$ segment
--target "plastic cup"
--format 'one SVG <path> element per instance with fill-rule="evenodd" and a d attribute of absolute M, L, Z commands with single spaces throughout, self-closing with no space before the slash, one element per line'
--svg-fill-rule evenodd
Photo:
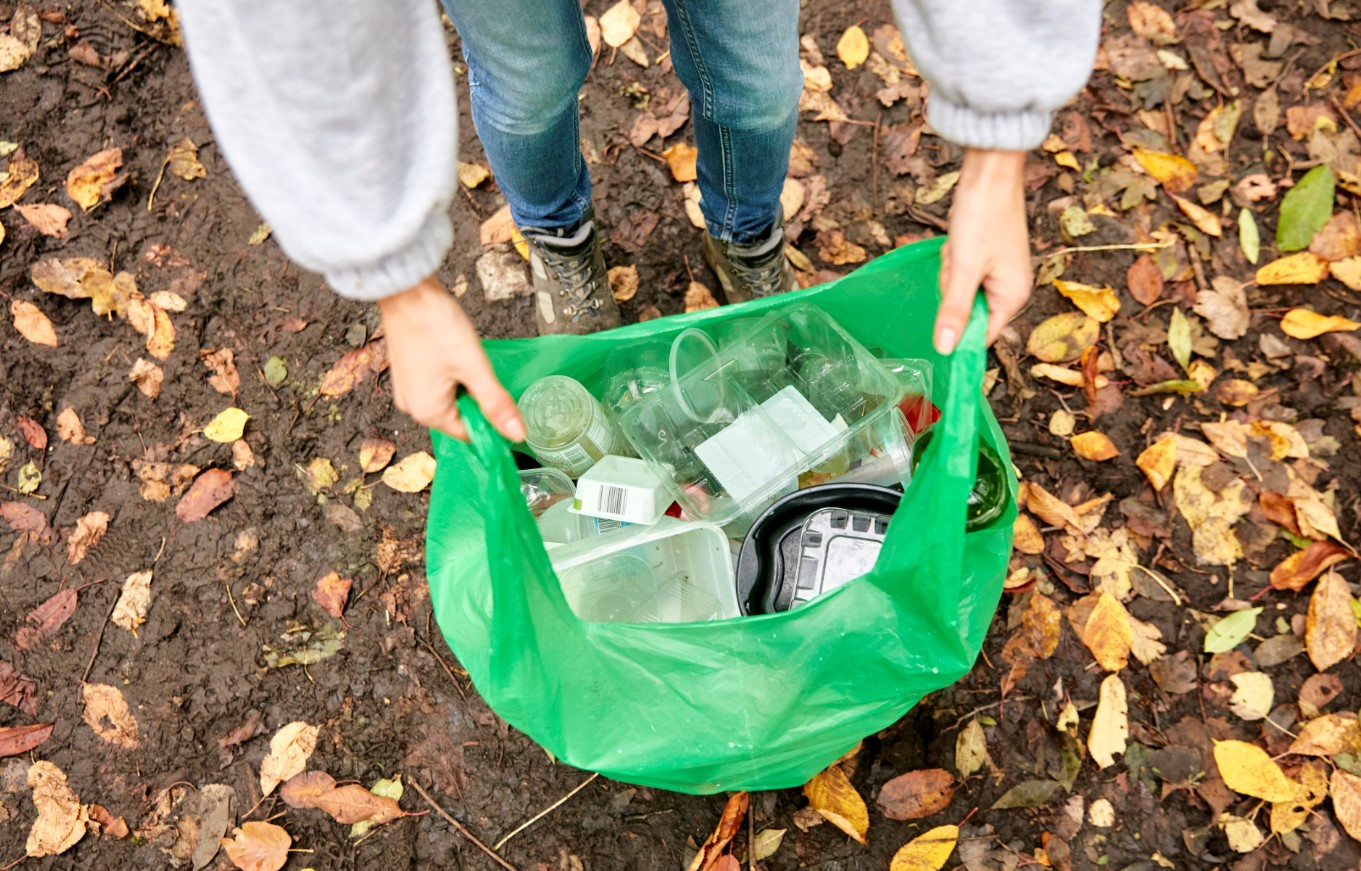
<path fill-rule="evenodd" d="M 636 402 L 645 395 L 664 389 L 671 381 L 669 366 L 670 345 L 663 341 L 648 340 L 631 344 L 614 350 L 604 360 L 604 381 L 605 385 L 604 404 L 613 409 L 622 409 Z"/>

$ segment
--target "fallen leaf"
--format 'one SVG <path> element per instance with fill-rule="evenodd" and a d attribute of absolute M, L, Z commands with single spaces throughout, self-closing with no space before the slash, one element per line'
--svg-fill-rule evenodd
<path fill-rule="evenodd" d="M 698 851 L 688 867 L 688 871 L 712 871 L 729 844 L 737 833 L 748 811 L 750 803 L 750 794 L 742 790 L 730 796 L 725 806 L 717 826 Z"/>
<path fill-rule="evenodd" d="M 29 613 L 25 619 L 26 625 L 20 628 L 16 634 L 16 645 L 21 652 L 34 649 L 65 623 L 74 612 L 78 602 L 78 593 L 74 587 L 66 587 L 54 594 Z"/>
<path fill-rule="evenodd" d="M 260 245 L 270 237 L 272 233 L 272 229 L 269 223 L 263 222 L 257 226 L 247 241 L 247 245 L 254 246 Z"/>
<path fill-rule="evenodd" d="M 975 716 L 961 731 L 956 741 L 955 756 L 955 766 L 961 778 L 966 779 L 981 769 L 988 756 L 986 746 L 986 737 L 981 724 Z"/>
<path fill-rule="evenodd" d="M 1096 228 L 1085 209 L 1078 205 L 1073 205 L 1064 209 L 1059 218 L 1060 227 L 1064 234 L 1075 239 L 1095 232 Z"/>
<path fill-rule="evenodd" d="M 171 147 L 165 160 L 165 165 L 172 174 L 186 181 L 190 181 L 207 176 L 207 171 L 198 159 L 198 148 L 189 138 L 182 138 Z"/>
<path fill-rule="evenodd" d="M 961 172 L 956 170 L 942 174 L 929 184 L 925 186 L 917 192 L 915 199 L 917 205 L 931 205 L 944 199 L 957 184 L 961 176 Z"/>
<path fill-rule="evenodd" d="M 359 460 L 361 470 L 366 474 L 378 472 L 388 465 L 395 452 L 395 444 L 389 440 L 375 437 L 365 438 L 361 444 Z"/>
<path fill-rule="evenodd" d="M 836 45 L 836 54 L 848 69 L 853 69 L 864 63 L 869 55 L 869 43 L 865 32 L 857 25 L 852 25 L 846 29 Z"/>
<path fill-rule="evenodd" d="M 249 419 L 249 415 L 239 408 L 229 407 L 221 412 L 203 428 L 203 435 L 210 440 L 221 443 L 228 443 L 236 441 L 243 436 L 245 424 Z"/>
<path fill-rule="evenodd" d="M 32 717 L 37 717 L 37 684 L 6 662 L 0 659 L 0 701 L 15 707 Z"/>
<path fill-rule="evenodd" d="M 637 292 L 639 284 L 639 277 L 636 265 L 618 266 L 610 268 L 607 273 L 613 296 L 617 302 L 625 302 L 633 299 Z"/>
<path fill-rule="evenodd" d="M 292 665 L 311 665 L 333 656 L 343 648 L 345 633 L 335 628 L 333 624 L 328 623 L 315 630 L 299 624 L 291 628 L 280 636 L 283 642 L 277 649 L 268 645 L 262 645 L 262 651 L 267 667 L 280 668 Z"/>
<path fill-rule="evenodd" d="M 991 806 L 990 810 L 999 810 L 1037 807 L 1048 801 L 1063 785 L 1053 780 L 1031 780 L 1024 781 L 1009 789 Z"/>
<path fill-rule="evenodd" d="M 1192 340 L 1191 329 L 1189 321 L 1179 307 L 1174 307 L 1171 312 L 1168 330 L 1168 344 L 1173 356 L 1184 371 L 1189 367 L 1192 350 Z"/>
<path fill-rule="evenodd" d="M 1286 313 L 1280 324 L 1281 331 L 1295 339 L 1308 340 L 1323 334 L 1333 332 L 1352 332 L 1361 328 L 1361 324 L 1337 315 L 1325 316 L 1306 309 L 1296 308 Z"/>
<path fill-rule="evenodd" d="M 1100 322 L 1082 313 L 1070 312 L 1051 317 L 1038 325 L 1031 333 L 1027 342 L 1027 352 L 1045 363 L 1065 363 L 1078 359 L 1086 349 L 1095 345 L 1100 333 Z"/>
<path fill-rule="evenodd" d="M 376 824 L 389 822 L 404 815 L 394 798 L 375 794 L 357 783 L 338 786 L 333 778 L 323 772 L 312 771 L 297 775 L 286 782 L 280 790 L 280 796 L 289 806 L 297 808 L 314 808 L 322 810 L 338 822 L 348 825 L 366 821 Z"/>
<path fill-rule="evenodd" d="M 1274 686 L 1269 675 L 1262 672 L 1243 672 L 1232 675 L 1230 679 L 1235 688 L 1229 703 L 1230 710 L 1239 717 L 1247 721 L 1263 720 L 1271 711 L 1274 701 Z"/>
<path fill-rule="evenodd" d="M 1287 192 L 1282 200 L 1276 234 L 1277 249 L 1282 252 L 1298 251 L 1309 247 L 1316 233 L 1323 228 L 1331 216 L 1335 193 L 1335 179 L 1332 169 L 1326 164 L 1311 169 Z"/>
<path fill-rule="evenodd" d="M 691 313 L 718 307 L 718 303 L 707 286 L 697 281 L 691 281 L 688 285 L 684 300 L 686 313 Z"/>
<path fill-rule="evenodd" d="M 68 407 L 58 415 L 56 423 L 56 430 L 59 438 L 63 441 L 74 444 L 87 445 L 95 443 L 95 439 L 88 435 L 74 408 Z"/>
<path fill-rule="evenodd" d="M 1114 764 L 1116 755 L 1125 753 L 1129 729 L 1128 723 L 1126 690 L 1119 674 L 1111 674 L 1104 679 L 1100 688 L 1097 708 L 1088 738 L 1088 751 L 1099 768 L 1105 769 Z"/>
<path fill-rule="evenodd" d="M 944 769 L 927 769 L 907 773 L 891 779 L 880 789 L 877 801 L 885 816 L 895 820 L 914 820 L 931 816 L 944 810 L 949 806 L 954 794 L 954 776 Z"/>
<path fill-rule="evenodd" d="M 135 749 L 140 745 L 138 725 L 127 705 L 122 692 L 116 687 L 110 685 L 82 683 L 83 719 L 102 740 L 126 749 Z"/>
<path fill-rule="evenodd" d="M 1309 244 L 1309 250 L 1331 262 L 1342 261 L 1361 256 L 1361 226 L 1355 214 L 1349 211 L 1343 211 L 1333 215 Z"/>
<path fill-rule="evenodd" d="M 27 837 L 26 855 L 32 857 L 48 856 L 61 854 L 81 840 L 86 833 L 89 820 L 88 812 L 71 789 L 63 772 L 50 762 L 41 760 L 33 763 L 28 770 L 26 781 L 32 792 L 31 797 L 39 813 Z"/>
<path fill-rule="evenodd" d="M 1227 340 L 1235 340 L 1247 333 L 1250 318 L 1243 284 L 1228 276 L 1216 276 L 1212 282 L 1212 289 L 1199 292 L 1193 310 L 1204 318 L 1209 329 L 1215 336 Z"/>
<path fill-rule="evenodd" d="M 1083 312 L 1101 323 L 1109 322 L 1120 310 L 1120 302 L 1114 290 L 1109 287 L 1098 287 L 1056 279 L 1052 282 L 1062 295 L 1070 300 Z"/>
<path fill-rule="evenodd" d="M 1173 199 L 1181 210 L 1201 232 L 1214 237 L 1222 237 L 1222 226 L 1218 216 L 1189 199 L 1173 196 Z"/>
<path fill-rule="evenodd" d="M 1358 630 L 1358 621 L 1352 607 L 1352 599 L 1347 583 L 1331 568 L 1319 581 L 1309 602 L 1305 635 L 1307 651 L 1312 662 L 1320 672 L 1350 658 L 1356 646 Z"/>
<path fill-rule="evenodd" d="M 38 48 L 41 38 L 41 18 L 37 8 L 25 3 L 16 4 L 10 23 L 10 33 L 0 34 L 0 73 L 12 71 L 22 66 Z"/>
<path fill-rule="evenodd" d="M 382 482 L 396 491 L 411 493 L 420 492 L 430 485 L 434 478 L 436 465 L 434 458 L 424 451 L 419 451 L 408 455 L 384 471 L 382 475 Z"/>
<path fill-rule="evenodd" d="M 16 422 L 25 440 L 35 451 L 42 452 L 46 450 L 48 443 L 48 437 L 41 425 L 31 418 L 24 415 L 19 415 Z"/>
<path fill-rule="evenodd" d="M 220 393 L 235 397 L 240 388 L 240 377 L 234 362 L 234 352 L 228 348 L 223 348 L 216 351 L 203 351 L 199 352 L 199 358 L 213 374 L 208 380 L 209 385 Z"/>
<path fill-rule="evenodd" d="M 236 491 L 236 481 L 230 472 L 224 469 L 211 468 L 204 471 L 192 484 L 176 506 L 176 514 L 182 522 L 196 522 L 203 519 L 216 508 L 233 497 Z"/>
<path fill-rule="evenodd" d="M 599 16 L 598 22 L 604 42 L 611 47 L 618 48 L 633 38 L 641 22 L 641 17 L 629 0 L 620 0 Z"/>
<path fill-rule="evenodd" d="M 1251 853 L 1261 846 L 1264 840 L 1263 834 L 1251 820 L 1229 814 L 1222 814 L 1219 819 L 1219 823 L 1224 832 L 1225 838 L 1230 848 L 1239 853 Z"/>
<path fill-rule="evenodd" d="M 129 374 L 129 378 L 145 396 L 151 399 L 156 399 L 160 393 L 164 378 L 163 370 L 158 366 L 144 359 L 138 359 L 134 364 Z"/>
<path fill-rule="evenodd" d="M 275 354 L 267 360 L 263 368 L 263 374 L 266 384 L 272 388 L 278 388 L 287 379 L 288 373 L 286 361 Z"/>
<path fill-rule="evenodd" d="M 153 571 L 149 569 L 130 574 L 125 581 L 111 616 L 111 622 L 129 631 L 136 637 L 137 629 L 144 624 L 150 605 Z"/>
<path fill-rule="evenodd" d="M 1062 527 L 1073 533 L 1083 532 L 1081 519 L 1071 506 L 1054 496 L 1034 482 L 1022 483 L 1028 496 L 1026 507 L 1048 525 Z"/>
<path fill-rule="evenodd" d="M 751 852 L 753 861 L 760 862 L 777 852 L 782 843 L 783 838 L 786 833 L 786 829 L 762 829 L 754 838 Z"/>
<path fill-rule="evenodd" d="M 68 210 L 56 204 L 16 204 L 14 208 L 32 227 L 42 234 L 53 238 L 64 239 L 68 236 L 68 224 L 72 216 Z"/>
<path fill-rule="evenodd" d="M 1300 591 L 1323 572 L 1332 566 L 1351 558 L 1351 553 L 1340 545 L 1329 541 L 1311 541 L 1307 547 L 1288 556 L 1271 571 L 1270 578 L 1271 587 L 1280 590 Z"/>
<path fill-rule="evenodd" d="M 1255 630 L 1257 619 L 1264 609 L 1259 607 L 1235 612 L 1219 620 L 1208 629 L 1204 642 L 1204 651 L 1208 653 L 1224 653 L 1233 649 L 1243 642 Z"/>
<path fill-rule="evenodd" d="M 279 871 L 287 862 L 292 839 L 283 827 L 267 822 L 251 821 L 234 830 L 234 837 L 220 839 L 228 859 L 241 871 Z"/>
<path fill-rule="evenodd" d="M 1260 232 L 1254 216 L 1246 206 L 1240 210 L 1238 221 L 1240 247 L 1249 263 L 1257 265 L 1260 255 Z"/>
<path fill-rule="evenodd" d="M 305 771 L 307 762 L 316 747 L 319 731 L 318 727 L 296 720 L 280 728 L 270 740 L 270 753 L 262 760 L 260 772 L 260 784 L 262 795 L 267 796 L 281 783 Z"/>
<path fill-rule="evenodd" d="M 1361 777 L 1339 769 L 1333 771 L 1330 782 L 1330 793 L 1335 813 L 1343 827 L 1352 838 L 1361 841 Z"/>
<path fill-rule="evenodd" d="M 340 620 L 352 586 L 352 579 L 346 578 L 342 579 L 336 571 L 332 571 L 318 580 L 311 593 L 313 599 L 326 613 Z"/>
<path fill-rule="evenodd" d="M 14 204 L 34 184 L 38 181 L 40 175 L 37 161 L 15 153 L 7 163 L 7 177 L 0 181 L 0 208 L 6 208 Z"/>
<path fill-rule="evenodd" d="M 337 398 L 346 394 L 372 374 L 379 374 L 387 368 L 388 360 L 385 340 L 378 339 L 345 354 L 331 367 L 323 378 L 319 390 L 320 395 L 332 398 Z"/>
<path fill-rule="evenodd" d="M 1215 390 L 1215 396 L 1220 402 L 1233 407 L 1242 407 L 1248 404 L 1259 395 L 1260 391 L 1256 384 L 1240 379 L 1229 379 L 1218 383 Z"/>
<path fill-rule="evenodd" d="M 10 305 L 16 330 L 26 339 L 33 344 L 50 347 L 58 347 L 58 340 L 51 322 L 37 306 L 24 300 L 12 299 Z"/>
<path fill-rule="evenodd" d="M 674 180 L 678 182 L 691 182 L 696 181 L 697 177 L 696 163 L 698 151 L 695 147 L 683 141 L 679 141 L 670 146 L 661 153 L 668 165 Z"/>
<path fill-rule="evenodd" d="M 107 530 L 110 518 L 107 513 L 100 511 L 92 511 L 79 518 L 75 529 L 68 540 L 68 564 L 74 566 L 84 559 L 89 549 L 97 545 Z"/>
<path fill-rule="evenodd" d="M 1070 441 L 1070 445 L 1078 456 L 1084 459 L 1094 461 L 1106 461 L 1118 456 L 1120 452 L 1105 434 L 1097 431 L 1091 431 L 1073 436 Z"/>
<path fill-rule="evenodd" d="M 490 177 L 490 170 L 480 164 L 457 161 L 457 175 L 460 182 L 468 189 L 475 189 Z"/>
<path fill-rule="evenodd" d="M 869 825 L 868 811 L 864 802 L 839 765 L 835 764 L 818 774 L 804 786 L 804 792 L 813 807 L 821 816 L 861 844 L 867 844 L 866 835 Z"/>
<path fill-rule="evenodd" d="M 87 213 L 110 196 L 111 190 L 118 183 L 117 172 L 124 162 L 121 148 L 115 147 L 97 153 L 71 170 L 66 179 L 66 188 L 68 195 Z"/>
<path fill-rule="evenodd" d="M 957 844 L 959 835 L 959 827 L 955 825 L 944 825 L 929 830 L 910 841 L 898 850 L 891 859 L 889 871 L 939 871 L 949 860 Z"/>
<path fill-rule="evenodd" d="M 1271 262 L 1258 269 L 1256 273 L 1256 280 L 1260 285 L 1315 284 L 1324 280 L 1329 274 L 1329 263 L 1318 255 L 1306 250 Z"/>
<path fill-rule="evenodd" d="M 1328 767 L 1317 760 L 1310 760 L 1300 767 L 1298 775 L 1297 794 L 1291 801 L 1272 803 L 1270 821 L 1272 834 L 1282 834 L 1293 831 L 1309 819 L 1312 810 L 1329 796 Z"/>
<path fill-rule="evenodd" d="M 1160 270 L 1150 254 L 1141 254 L 1130 267 L 1127 274 L 1128 289 L 1136 301 L 1145 306 L 1151 305 L 1161 296 L 1164 286 L 1164 280 Z"/>
<path fill-rule="evenodd" d="M 401 800 L 404 789 L 399 774 L 391 779 L 378 779 L 369 791 L 375 795 L 396 801 Z M 370 829 L 379 823 L 373 819 L 366 819 L 352 824 L 350 835 L 351 839 L 361 838 Z M 400 814 L 400 807 L 396 808 Z"/>
<path fill-rule="evenodd" d="M 1019 513 L 1013 527 L 1014 548 L 1019 552 L 1030 555 L 1038 555 L 1044 552 L 1045 546 L 1043 537 L 1036 523 L 1028 514 Z"/>
<path fill-rule="evenodd" d="M 1151 445 L 1142 452 L 1136 460 L 1136 464 L 1144 473 L 1155 490 L 1162 491 L 1172 476 L 1177 460 L 1177 442 L 1175 436 L 1167 436 Z"/>
<path fill-rule="evenodd" d="M 1139 148 L 1135 148 L 1133 154 L 1135 159 L 1146 172 L 1161 184 L 1170 193 L 1174 195 L 1182 193 L 1190 189 L 1198 178 L 1199 170 L 1191 161 L 1177 155 Z"/>
<path fill-rule="evenodd" d="M 22 495 L 34 494 L 41 485 L 43 478 L 42 474 L 34 462 L 30 461 L 19 469 L 17 490 Z"/>
<path fill-rule="evenodd" d="M 1114 672 L 1126 667 L 1133 639 L 1133 633 L 1129 614 L 1119 600 L 1105 591 L 1095 594 L 1099 597 L 1089 616 L 1081 638 L 1103 669 Z"/>
<path fill-rule="evenodd" d="M 639 66 L 647 70 L 651 65 L 651 61 L 639 38 L 635 37 L 630 39 L 619 47 L 619 52 Z"/>
<path fill-rule="evenodd" d="M 1215 741 L 1214 756 L 1217 768 L 1226 786 L 1238 793 L 1273 802 L 1291 801 L 1295 794 L 1294 786 L 1279 767 L 1263 749 L 1241 740 Z"/>
<path fill-rule="evenodd" d="M 53 724 L 31 724 L 31 725 L 0 728 L 0 758 L 24 754 L 44 743 L 51 735 Z"/>
<path fill-rule="evenodd" d="M 1327 757 L 1333 757 L 1340 753 L 1356 753 L 1361 750 L 1361 722 L 1354 713 L 1341 714 L 1326 714 L 1311 720 L 1302 727 L 1287 752 L 1291 754 Z"/>
<path fill-rule="evenodd" d="M 1172 15 L 1162 8 L 1144 0 L 1132 0 L 1126 10 L 1131 29 L 1138 35 L 1159 45 L 1171 45 L 1180 41 Z"/>

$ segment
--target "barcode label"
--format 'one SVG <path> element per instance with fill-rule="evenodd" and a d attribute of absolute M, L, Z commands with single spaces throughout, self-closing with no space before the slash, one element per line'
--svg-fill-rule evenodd
<path fill-rule="evenodd" d="M 537 457 L 544 462 L 557 467 L 573 478 L 578 477 L 593 465 L 592 457 L 579 444 L 570 444 L 562 448 L 554 450 L 539 450 L 535 452 Z"/>
<path fill-rule="evenodd" d="M 628 498 L 628 490 L 622 487 L 604 486 L 601 490 L 599 503 L 602 514 L 621 515 L 626 513 Z"/>

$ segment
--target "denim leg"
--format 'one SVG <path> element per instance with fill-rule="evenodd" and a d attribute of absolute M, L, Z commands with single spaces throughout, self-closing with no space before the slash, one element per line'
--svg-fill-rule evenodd
<path fill-rule="evenodd" d="M 506 198 L 517 226 L 549 229 L 569 228 L 579 223 L 591 200 L 589 172 L 580 151 L 578 94 L 590 67 L 591 53 L 578 0 L 440 0 L 460 36 L 467 65 L 473 121 L 496 180 Z"/>
<path fill-rule="evenodd" d="M 765 237 L 774 223 L 797 121 L 798 101 L 804 83 L 798 59 L 798 0 L 663 0 L 668 14 L 673 68 L 691 95 L 698 158 L 697 169 L 702 208 L 710 234 L 724 241 L 751 242 Z"/>

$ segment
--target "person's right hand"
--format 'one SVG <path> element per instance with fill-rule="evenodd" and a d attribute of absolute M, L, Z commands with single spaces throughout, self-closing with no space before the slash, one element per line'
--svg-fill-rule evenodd
<path fill-rule="evenodd" d="M 456 406 L 457 389 L 462 385 L 478 404 L 486 418 L 506 437 L 517 444 L 525 439 L 525 428 L 516 404 L 497 379 L 474 326 L 460 305 L 433 276 L 407 290 L 378 301 L 387 342 L 393 395 L 396 406 L 420 424 L 464 441 L 469 438 Z"/>

